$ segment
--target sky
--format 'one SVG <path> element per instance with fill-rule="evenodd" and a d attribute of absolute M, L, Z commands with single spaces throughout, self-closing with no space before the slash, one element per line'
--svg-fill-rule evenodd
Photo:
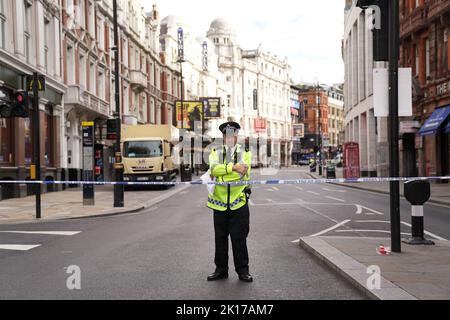
<path fill-rule="evenodd" d="M 221 0 L 141 0 L 146 9 L 150 10 L 153 4 L 157 5 L 161 19 L 169 15 L 181 16 L 186 23 L 190 26 L 193 34 L 200 36 L 205 36 L 212 21 L 219 17 L 227 19 L 236 31 L 239 45 L 246 50 L 256 49 L 261 43 L 265 51 L 269 51 L 281 58 L 287 57 L 292 69 L 291 77 L 294 82 L 320 82 L 326 84 L 342 83 L 344 78 L 344 66 L 341 53 L 341 42 L 344 30 L 344 0 Z"/>

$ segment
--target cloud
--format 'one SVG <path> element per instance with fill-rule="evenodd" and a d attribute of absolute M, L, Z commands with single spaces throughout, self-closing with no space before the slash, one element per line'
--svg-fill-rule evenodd
<path fill-rule="evenodd" d="M 223 17 L 230 21 L 237 33 L 239 44 L 245 49 L 253 49 L 261 43 L 265 49 L 282 58 L 287 57 L 292 69 L 292 77 L 294 81 L 312 81 L 319 80 L 324 83 L 331 83 L 343 82 L 344 72 L 344 67 L 341 54 L 341 41 L 344 31 L 344 14 L 343 1 L 329 0 L 279 0 L 275 1 L 263 0 L 229 0 L 225 1 L 209 0 L 151 0 L 153 1 L 142 1 L 146 9 L 150 9 L 152 4 L 155 3 L 162 17 L 173 14 L 181 16 L 193 28 L 192 32 L 200 36 L 204 36 L 209 28 L 210 23 L 217 17 Z"/>

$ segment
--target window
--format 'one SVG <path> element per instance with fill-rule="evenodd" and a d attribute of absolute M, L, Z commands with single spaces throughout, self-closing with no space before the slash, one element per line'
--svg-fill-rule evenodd
<path fill-rule="evenodd" d="M 50 107 L 46 114 L 44 118 L 44 125 L 45 141 L 44 139 L 45 153 L 44 155 L 45 159 L 45 165 L 48 166 L 52 166 L 53 164 L 53 123 L 52 108 Z"/>
<path fill-rule="evenodd" d="M 415 75 L 418 76 L 419 74 L 419 52 L 418 47 L 417 45 L 413 46 L 415 47 Z"/>
<path fill-rule="evenodd" d="M 126 142 L 124 145 L 124 158 L 150 158 L 161 157 L 163 154 L 163 147 L 161 141 L 136 141 L 132 142 Z"/>
<path fill-rule="evenodd" d="M 32 162 L 33 156 L 33 145 L 31 135 L 32 130 L 30 118 L 25 118 L 24 121 L 24 137 L 25 143 L 24 141 L 25 149 L 25 164 L 29 166 Z"/>
<path fill-rule="evenodd" d="M 74 61 L 75 63 L 74 49 L 72 45 L 68 45 L 67 50 L 66 64 L 66 68 L 67 84 L 71 85 L 75 84 L 75 75 L 74 68 L 75 66 Z"/>
<path fill-rule="evenodd" d="M 31 55 L 31 33 L 32 13 L 32 9 L 28 1 L 24 0 L 24 4 L 23 9 L 24 7 L 23 17 L 26 19 L 23 19 L 24 27 L 24 38 L 25 54 L 26 60 L 29 64 L 30 63 Z"/>
<path fill-rule="evenodd" d="M 6 23 L 5 10 L 5 0 L 0 0 L 0 49 L 4 49 L 5 47 L 5 28 Z"/>
<path fill-rule="evenodd" d="M 50 58 L 49 56 L 50 52 L 49 48 L 49 41 L 50 33 L 49 35 L 50 29 L 50 21 L 46 18 L 44 18 L 44 64 L 45 70 L 49 71 L 49 62 Z"/>
<path fill-rule="evenodd" d="M 86 89 L 87 85 L 87 80 L 86 63 L 86 59 L 85 55 L 81 54 L 80 53 L 79 64 L 79 83 L 82 88 Z"/>
<path fill-rule="evenodd" d="M 426 74 L 427 80 L 430 75 L 431 75 L 430 72 L 430 43 L 429 39 L 426 39 L 425 43 L 426 51 L 426 63 L 425 61 L 426 69 Z"/>
<path fill-rule="evenodd" d="M 94 35 L 95 31 L 95 12 L 94 3 L 92 2 L 89 3 L 88 18 L 88 30 L 91 35 Z"/>
<path fill-rule="evenodd" d="M 90 68 L 89 72 L 90 76 L 89 75 L 90 83 L 90 87 L 89 89 L 91 93 L 96 94 L 96 70 L 95 63 L 91 61 L 90 64 Z"/>
<path fill-rule="evenodd" d="M 8 119 L 0 118 L 0 163 L 4 163 L 11 164 L 12 162 L 12 123 L 11 119 Z"/>
<path fill-rule="evenodd" d="M 98 97 L 103 100 L 105 100 L 105 78 L 103 70 L 100 70 L 98 74 Z"/>

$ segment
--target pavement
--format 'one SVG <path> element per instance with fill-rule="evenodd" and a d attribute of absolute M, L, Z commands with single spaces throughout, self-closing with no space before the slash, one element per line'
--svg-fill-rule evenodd
<path fill-rule="evenodd" d="M 435 246 L 412 246 L 402 243 L 402 253 L 392 253 L 388 255 L 380 255 L 376 249 L 381 245 L 390 248 L 391 238 L 373 237 L 365 233 L 370 230 L 360 230 L 360 234 L 355 233 L 350 236 L 332 235 L 323 235 L 300 238 L 300 246 L 308 251 L 373 299 L 386 300 L 450 300 L 450 242 L 447 234 L 447 239 L 426 231 L 426 237 L 434 237 Z M 425 210 L 425 222 L 428 227 L 436 217 L 431 217 L 427 214 L 435 204 L 445 209 L 445 216 L 438 218 L 443 223 L 448 224 L 450 220 L 449 210 L 450 186 L 444 185 L 432 184 L 432 198 Z M 338 186 L 389 195 L 387 183 L 353 183 L 351 184 L 332 184 Z M 379 276 L 379 287 L 367 278 L 375 273 Z M 411 233 L 402 231 L 403 238 L 407 238 Z M 307 173 L 312 177 L 319 178 L 319 174 Z M 335 227 L 334 232 L 346 231 Z M 402 221 L 402 226 L 409 224 Z M 402 208 L 402 215 L 406 209 Z"/>
<path fill-rule="evenodd" d="M 42 195 L 41 210 L 41 221 L 60 219 L 81 218 L 122 214 L 139 211 L 150 207 L 154 204 L 160 202 L 177 193 L 183 190 L 186 186 L 177 186 L 167 190 L 158 190 L 156 187 L 151 190 L 142 188 L 125 192 L 125 207 L 121 208 L 113 208 L 114 199 L 112 186 L 95 186 L 95 205 L 91 206 L 83 206 L 83 190 L 79 188 L 53 193 L 47 193 Z M 36 221 L 35 196 L 31 196 L 24 198 L 17 198 L 0 201 L 0 224 L 23 223 Z"/>
<path fill-rule="evenodd" d="M 431 197 L 429 202 L 439 204 L 450 205 L 450 183 L 431 183 Z M 358 189 L 386 194 L 389 194 L 389 182 L 356 182 L 354 183 L 334 183 L 337 185 L 345 186 L 345 187 Z M 336 171 L 336 178 L 343 178 L 343 170 L 338 168 Z M 316 179 L 325 178 L 317 173 L 308 173 L 312 178 Z M 403 196 L 403 182 L 400 182 L 401 188 L 400 187 L 401 196 Z"/>

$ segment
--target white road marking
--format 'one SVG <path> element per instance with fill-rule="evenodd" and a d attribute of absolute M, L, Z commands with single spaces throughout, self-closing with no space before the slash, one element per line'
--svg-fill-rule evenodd
<path fill-rule="evenodd" d="M 180 195 L 184 195 L 190 192 L 186 190 L 187 191 L 184 191 L 180 192 Z"/>
<path fill-rule="evenodd" d="M 381 223 L 390 224 L 390 222 L 389 221 L 373 220 L 356 220 L 353 222 L 360 223 Z"/>
<path fill-rule="evenodd" d="M 0 231 L 0 233 L 8 233 L 21 234 L 40 235 L 52 235 L 71 236 L 76 235 L 82 232 L 80 231 Z"/>
<path fill-rule="evenodd" d="M 310 193 L 314 195 L 320 196 L 320 194 L 316 192 L 310 191 L 307 192 Z"/>
<path fill-rule="evenodd" d="M 4 245 L 0 244 L 0 250 L 4 250 L 19 251 L 28 251 L 37 247 L 41 246 L 40 244 L 38 245 Z"/>
<path fill-rule="evenodd" d="M 300 243 L 300 239 L 298 239 L 291 242 L 291 243 L 295 244 Z"/>
<path fill-rule="evenodd" d="M 322 190 L 330 192 L 346 193 L 348 191 L 342 190 L 336 190 L 338 189 L 333 190 L 326 188 L 322 188 Z"/>
<path fill-rule="evenodd" d="M 388 234 L 392 233 L 390 231 L 382 230 L 369 230 L 357 229 L 353 229 L 351 230 L 337 230 L 334 232 L 341 233 L 359 232 L 376 233 L 384 233 Z M 401 234 L 406 236 L 410 236 L 412 234 L 406 233 L 401 233 Z"/>
<path fill-rule="evenodd" d="M 323 234 L 325 234 L 338 228 L 341 226 L 342 226 L 351 221 L 352 220 L 346 220 L 344 221 L 339 223 L 335 225 L 334 226 L 324 230 L 320 232 L 310 236 L 311 237 L 315 237 L 319 236 Z"/>
<path fill-rule="evenodd" d="M 269 188 L 265 190 L 269 192 L 273 192 L 276 191 L 270 188 Z"/>
<path fill-rule="evenodd" d="M 271 203 L 275 203 L 275 201 L 271 199 L 267 198 L 266 200 Z"/>
<path fill-rule="evenodd" d="M 326 198 L 340 202 L 345 203 L 346 201 L 342 199 L 337 198 L 329 196 L 326 197 Z"/>
<path fill-rule="evenodd" d="M 295 188 L 299 190 L 300 191 L 304 191 L 304 189 L 300 187 L 296 186 Z"/>
<path fill-rule="evenodd" d="M 448 242 L 449 240 L 436 235 L 430 232 L 426 231 L 424 231 L 425 234 L 429 236 L 434 237 L 435 239 L 444 241 Z M 411 228 L 412 227 L 411 224 L 409 224 L 405 222 L 401 221 L 403 222 L 400 223 Z"/>
<path fill-rule="evenodd" d="M 276 191 L 279 191 L 279 188 L 275 187 L 271 187 Z"/>
<path fill-rule="evenodd" d="M 363 209 L 368 210 L 370 211 L 363 214 L 368 215 L 372 215 L 376 214 L 380 215 L 384 215 L 384 214 L 380 212 L 370 208 L 363 206 L 359 204 L 355 204 L 356 208 L 357 206 L 357 210 L 356 214 L 359 215 L 361 215 L 363 212 Z"/>
<path fill-rule="evenodd" d="M 254 204 L 252 205 L 257 207 L 260 206 L 284 206 L 291 205 L 296 206 L 300 204 L 298 203 L 265 203 L 263 204 Z"/>

